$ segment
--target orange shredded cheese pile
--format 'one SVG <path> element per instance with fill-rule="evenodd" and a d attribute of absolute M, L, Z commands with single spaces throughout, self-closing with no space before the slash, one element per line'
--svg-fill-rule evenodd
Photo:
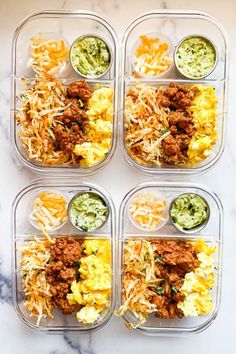
<path fill-rule="evenodd" d="M 158 225 L 161 221 L 165 221 L 165 218 L 166 200 L 161 198 L 150 192 L 144 192 L 134 196 L 129 208 L 131 216 L 136 223 L 144 229 L 148 231 L 152 231 L 156 230 Z"/>
<path fill-rule="evenodd" d="M 68 60 L 69 52 L 69 48 L 66 44 L 64 40 L 54 40 L 56 39 L 47 40 L 44 35 L 40 35 L 34 36 L 31 40 L 31 50 L 30 52 L 31 58 L 29 59 L 28 66 L 31 66 L 37 73 L 41 73 L 56 74 L 61 73 L 65 68 L 67 64 Z"/>
<path fill-rule="evenodd" d="M 45 228 L 47 230 L 54 229 L 63 224 L 66 219 L 67 221 L 67 202 L 63 196 L 53 192 L 43 192 L 38 194 L 36 198 L 34 199 L 33 204 L 33 208 L 32 212 L 30 216 L 31 220 L 36 221 L 41 228 Z"/>
<path fill-rule="evenodd" d="M 149 37 L 143 34 L 140 38 L 140 44 L 136 50 L 134 58 L 134 65 L 137 72 L 150 76 L 158 76 L 163 73 L 167 71 L 173 62 L 170 51 L 169 44 L 166 42 L 162 42 L 159 37 Z"/>

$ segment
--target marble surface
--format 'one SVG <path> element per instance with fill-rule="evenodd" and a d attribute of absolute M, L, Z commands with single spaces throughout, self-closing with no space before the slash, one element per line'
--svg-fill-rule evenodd
<path fill-rule="evenodd" d="M 0 41 L 1 45 L 0 86 L 0 161 L 1 165 L 0 174 L 0 223 L 1 227 L 0 250 L 0 354 L 23 354 L 31 352 L 38 354 L 132 354 L 156 353 L 167 354 L 174 352 L 211 354 L 236 353 L 235 330 L 235 302 L 236 286 L 234 269 L 236 244 L 235 229 L 236 209 L 235 205 L 236 197 L 235 183 L 236 179 L 236 148 L 235 141 L 236 121 L 235 117 L 236 105 L 235 95 L 236 89 L 236 49 L 234 42 L 236 35 L 235 15 L 236 9 L 236 0 L 201 0 L 197 1 L 189 0 L 169 0 L 165 1 L 153 0 L 142 1 L 138 0 L 34 0 L 0 0 Z M 11 42 L 14 29 L 21 20 L 32 12 L 45 8 L 58 9 L 86 9 L 95 11 L 109 19 L 120 35 L 132 19 L 143 12 L 156 8 L 184 8 L 204 10 L 216 17 L 225 27 L 229 35 L 232 45 L 231 49 L 230 88 L 227 143 L 225 151 L 218 165 L 208 173 L 191 179 L 192 180 L 209 186 L 217 192 L 223 203 L 225 215 L 224 240 L 224 263 L 222 300 L 219 315 L 211 327 L 199 335 L 182 338 L 160 337 L 147 337 L 127 330 L 120 319 L 113 317 L 103 329 L 89 336 L 48 336 L 36 334 L 25 327 L 16 316 L 12 303 L 11 278 L 11 244 L 10 221 L 11 204 L 17 192 L 37 177 L 21 166 L 15 158 L 10 146 L 8 125 L 10 117 L 10 78 Z M 102 185 L 111 193 L 118 206 L 123 195 L 134 185 L 146 178 L 129 167 L 122 157 L 118 148 L 114 157 L 107 168 L 96 175 L 88 178 Z M 114 174 L 115 169 L 120 171 Z"/>

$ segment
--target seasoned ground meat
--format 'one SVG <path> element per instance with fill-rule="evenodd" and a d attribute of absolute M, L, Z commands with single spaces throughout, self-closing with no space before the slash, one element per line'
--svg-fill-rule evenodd
<path fill-rule="evenodd" d="M 67 96 L 75 98 L 73 97 L 79 98 L 84 101 L 86 101 L 91 98 L 93 90 L 91 86 L 83 79 L 81 79 L 81 80 L 73 82 L 67 87 Z"/>
<path fill-rule="evenodd" d="M 64 238 L 62 237 L 57 239 L 50 249 L 50 261 L 46 268 L 46 272 L 47 280 L 50 285 L 50 289 L 52 294 L 52 301 L 53 305 L 65 314 L 70 314 L 80 309 L 81 305 L 78 304 L 74 305 L 69 305 L 67 298 L 67 294 L 70 293 L 70 287 L 72 282 L 76 280 L 79 264 L 79 260 L 83 255 L 83 245 L 82 241 L 69 237 Z"/>
<path fill-rule="evenodd" d="M 83 125 L 87 122 L 88 118 L 85 110 L 83 109 L 85 108 L 80 107 L 78 100 L 74 99 L 73 99 L 69 101 L 70 105 L 68 108 L 65 109 L 65 110 L 62 117 L 60 117 L 60 121 L 69 126 L 70 125 L 74 122 L 78 123 L 79 125 Z"/>
<path fill-rule="evenodd" d="M 161 106 L 165 107 L 167 115 L 168 127 L 170 134 L 162 141 L 163 155 L 163 162 L 169 164 L 174 164 L 183 162 L 186 160 L 187 156 L 188 147 L 195 130 L 191 113 L 189 109 L 196 94 L 198 89 L 190 87 L 186 85 L 182 85 L 171 83 L 167 89 L 157 92 L 157 97 Z"/>
<path fill-rule="evenodd" d="M 177 308 L 177 303 L 184 300 L 184 295 L 178 291 L 183 284 L 186 273 L 190 272 L 200 265 L 199 263 L 195 249 L 191 244 L 182 241 L 162 240 L 153 243 L 155 250 L 155 257 L 158 263 L 158 266 L 156 270 L 156 275 L 161 279 L 160 283 L 157 287 L 157 295 L 153 295 L 153 301 L 157 307 L 156 317 L 161 318 L 173 318 L 177 316 L 182 319 L 183 315 L 181 310 Z"/>
<path fill-rule="evenodd" d="M 58 149 L 70 154 L 75 158 L 73 151 L 76 144 L 83 144 L 86 140 L 86 132 L 88 124 L 88 119 L 86 111 L 80 107 L 79 101 L 73 98 L 70 102 L 70 105 L 64 112 L 63 116 L 60 117 L 60 123 L 56 126 L 54 130 L 56 145 Z"/>
<path fill-rule="evenodd" d="M 56 141 L 56 144 L 59 150 L 63 150 L 63 151 L 72 155 L 73 155 L 73 151 L 76 144 L 81 144 L 86 141 L 84 134 L 79 128 L 79 126 L 75 124 L 70 127 L 72 128 L 68 128 L 62 124 L 58 124 L 55 128 L 54 132 Z"/>
<path fill-rule="evenodd" d="M 166 240 L 156 241 L 155 243 L 157 255 L 161 258 L 164 263 L 173 266 L 182 266 L 187 273 L 199 266 L 199 262 L 197 259 L 197 255 L 194 247 L 189 243 L 182 241 Z"/>
<path fill-rule="evenodd" d="M 66 94 L 65 105 L 68 106 L 65 110 L 62 116 L 58 116 L 57 124 L 54 129 L 55 143 L 55 147 L 56 149 L 64 152 L 70 156 L 74 164 L 78 163 L 81 158 L 74 154 L 74 148 L 76 144 L 82 144 L 87 141 L 88 121 L 87 111 L 88 107 L 88 101 L 91 97 L 93 91 L 91 86 L 83 79 L 73 82 L 67 87 Z"/>
<path fill-rule="evenodd" d="M 181 109 L 182 110 L 187 108 L 192 105 L 192 101 L 196 95 L 198 91 L 199 90 L 195 87 L 191 87 L 187 85 L 185 85 L 174 83 L 170 83 L 169 87 L 161 92 L 158 92 L 157 95 L 158 100 L 160 100 L 160 104 L 173 110 Z"/>

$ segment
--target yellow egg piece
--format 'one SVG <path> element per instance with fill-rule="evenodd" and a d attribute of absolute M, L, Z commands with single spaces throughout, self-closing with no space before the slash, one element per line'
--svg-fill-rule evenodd
<path fill-rule="evenodd" d="M 209 247 L 205 242 L 201 239 L 196 242 L 192 243 L 197 250 L 202 251 L 196 255 L 200 263 L 200 264 L 194 271 L 190 272 L 185 275 L 184 282 L 180 290 L 185 296 L 184 300 L 178 303 L 177 305 L 183 312 L 186 317 L 191 316 L 199 316 L 208 314 L 212 309 L 212 300 L 210 292 L 214 284 L 214 259 L 211 253 L 216 249 L 213 247 Z"/>
<path fill-rule="evenodd" d="M 84 323 L 93 323 L 98 318 L 99 314 L 109 303 L 111 292 L 111 249 L 111 245 L 109 240 L 84 240 L 85 248 L 85 252 L 87 256 L 81 258 L 79 271 L 81 279 L 78 282 L 74 281 L 71 286 L 71 292 L 73 293 L 66 295 L 70 304 L 78 303 L 85 306 L 77 313 L 77 319 Z"/>

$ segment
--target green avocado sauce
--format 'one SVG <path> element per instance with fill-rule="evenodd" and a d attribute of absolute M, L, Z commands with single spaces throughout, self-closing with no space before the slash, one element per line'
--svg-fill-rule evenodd
<path fill-rule="evenodd" d="M 108 215 L 108 208 L 104 200 L 100 196 L 93 193 L 86 192 L 79 195 L 72 200 L 69 211 L 71 220 L 75 227 L 81 230 L 86 232 L 91 231 L 97 229 L 103 225 L 107 219 Z"/>
<path fill-rule="evenodd" d="M 172 205 L 170 214 L 173 222 L 177 225 L 177 227 L 181 228 L 185 230 L 190 230 L 198 226 L 203 224 L 206 220 L 208 216 L 208 207 L 204 200 L 199 196 L 195 194 L 183 194 L 175 199 Z"/>
<path fill-rule="evenodd" d="M 94 78 L 103 74 L 107 71 L 110 65 L 111 60 L 111 56 L 110 51 L 106 43 L 101 39 L 97 37 L 90 36 L 86 36 L 78 39 L 72 46 L 71 51 L 71 61 L 76 70 L 84 76 L 91 78 Z"/>
<path fill-rule="evenodd" d="M 196 79 L 203 77 L 210 73 L 215 64 L 216 60 L 216 53 L 214 48 L 212 44 L 208 40 L 201 37 L 192 37 L 188 38 L 182 42 L 177 50 L 176 57 L 176 64 L 181 73 L 182 73 L 188 77 Z"/>

